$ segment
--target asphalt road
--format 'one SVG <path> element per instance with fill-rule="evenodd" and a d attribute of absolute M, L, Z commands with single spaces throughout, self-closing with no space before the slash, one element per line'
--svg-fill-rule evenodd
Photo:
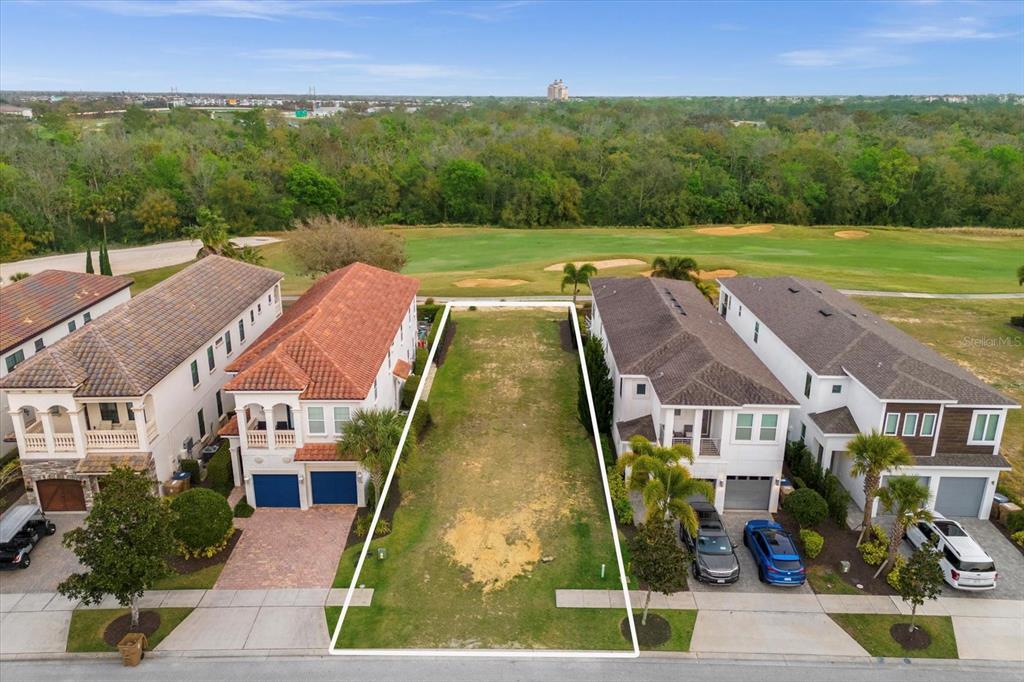
<path fill-rule="evenodd" d="M 0 663 L 0 677 L 9 680 L 163 680 L 215 680 L 249 682 L 257 680 L 356 680 L 363 682 L 370 680 L 548 680 L 598 682 L 605 680 L 663 680 L 695 682 L 776 682 L 781 679 L 854 682 L 903 682 L 927 682 L 950 679 L 983 679 L 987 682 L 1019 681 L 1024 674 L 1021 664 L 1002 664 L 887 660 L 849 663 L 845 662 L 698 660 L 678 657 L 648 656 L 629 660 L 559 659 L 364 657 L 239 657 L 223 658 L 147 657 L 137 669 L 125 668 L 114 658 L 83 660 L 18 661 Z"/>

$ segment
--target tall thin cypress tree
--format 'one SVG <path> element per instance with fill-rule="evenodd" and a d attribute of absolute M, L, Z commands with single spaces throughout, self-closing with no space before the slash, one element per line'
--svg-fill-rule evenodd
<path fill-rule="evenodd" d="M 95 270 L 94 269 L 92 256 L 91 251 L 91 247 L 87 247 L 86 262 L 85 268 L 85 272 L 89 274 L 94 274 Z"/>
<path fill-rule="evenodd" d="M 109 259 L 108 247 L 105 241 L 101 244 L 100 263 L 100 270 L 101 274 L 109 276 L 112 275 L 112 271 Z"/>

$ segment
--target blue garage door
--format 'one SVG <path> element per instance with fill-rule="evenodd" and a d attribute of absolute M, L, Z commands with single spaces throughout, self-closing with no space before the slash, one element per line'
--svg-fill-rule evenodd
<path fill-rule="evenodd" d="M 300 507 L 298 481 L 297 475 L 283 474 L 261 474 L 253 476 L 253 481 L 255 496 L 255 507 Z"/>
<path fill-rule="evenodd" d="M 357 504 L 357 496 L 356 473 L 349 471 L 311 471 L 312 494 L 313 504 Z"/>

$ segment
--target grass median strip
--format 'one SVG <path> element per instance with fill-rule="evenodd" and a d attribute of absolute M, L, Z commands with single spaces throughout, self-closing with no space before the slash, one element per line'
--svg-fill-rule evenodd
<path fill-rule="evenodd" d="M 66 650 L 72 653 L 117 651 L 117 647 L 108 645 L 104 640 L 104 633 L 109 625 L 117 618 L 130 613 L 130 609 L 78 609 L 73 612 L 69 630 Z M 143 611 L 154 611 L 160 615 L 160 624 L 156 631 L 147 637 L 147 649 L 153 649 L 192 612 L 193 608 L 181 607 L 166 607 L 168 608 L 143 609 Z"/>
<path fill-rule="evenodd" d="M 931 640 L 929 645 L 922 649 L 907 650 L 891 636 L 890 631 L 893 625 L 909 623 L 911 617 L 900 615 L 859 614 L 837 614 L 828 614 L 839 625 L 865 649 L 872 656 L 891 657 L 957 659 L 958 654 L 955 636 L 951 618 L 947 616 L 916 616 L 915 623 L 927 632 Z"/>

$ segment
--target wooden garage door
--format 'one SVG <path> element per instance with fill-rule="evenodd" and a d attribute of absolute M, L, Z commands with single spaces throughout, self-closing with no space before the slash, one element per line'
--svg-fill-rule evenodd
<path fill-rule="evenodd" d="M 84 492 L 82 482 L 77 480 L 64 479 L 36 480 L 36 486 L 41 508 L 45 511 L 86 511 Z"/>

